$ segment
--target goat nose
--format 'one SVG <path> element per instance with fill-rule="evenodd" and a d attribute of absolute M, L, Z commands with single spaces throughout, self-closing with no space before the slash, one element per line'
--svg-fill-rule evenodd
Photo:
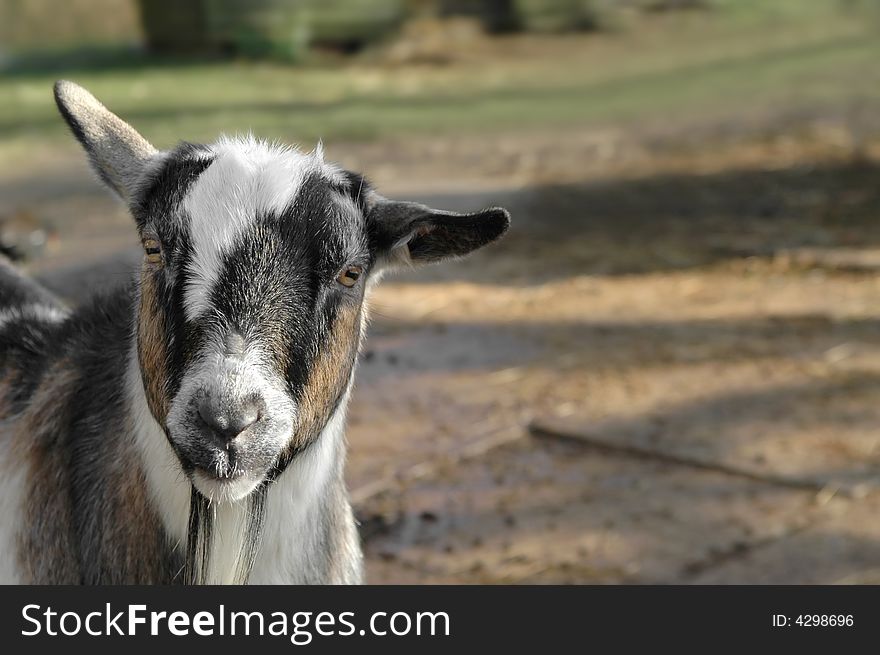
<path fill-rule="evenodd" d="M 214 436 L 225 446 L 234 440 L 243 432 L 259 420 L 260 416 L 260 403 L 255 400 L 249 400 L 238 402 L 233 406 L 221 407 L 211 402 L 210 398 L 204 398 L 199 402 L 198 409 L 199 418 Z"/>

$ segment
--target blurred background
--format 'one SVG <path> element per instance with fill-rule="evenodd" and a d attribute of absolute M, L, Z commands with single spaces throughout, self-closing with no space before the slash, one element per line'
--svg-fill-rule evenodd
<path fill-rule="evenodd" d="M 503 242 L 463 262 L 397 275 L 378 290 L 350 417 L 350 485 L 364 536 L 370 582 L 589 583 L 880 583 L 880 54 L 880 1 L 868 0 L 198 0 L 182 3 L 165 0 L 0 0 L 0 245 L 70 302 L 127 279 L 140 251 L 130 218 L 97 184 L 53 107 L 51 85 L 63 76 L 87 87 L 159 147 L 246 131 L 310 148 L 322 138 L 330 158 L 368 174 L 384 193 L 457 210 L 504 204 L 513 213 L 513 228 Z"/>

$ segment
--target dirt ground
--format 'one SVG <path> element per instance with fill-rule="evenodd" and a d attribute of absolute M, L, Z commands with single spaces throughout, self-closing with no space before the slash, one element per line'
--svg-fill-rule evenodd
<path fill-rule="evenodd" d="M 350 486 L 362 524 L 370 583 L 823 583 L 880 581 L 880 395 L 880 149 L 871 142 L 852 144 L 847 132 L 825 121 L 792 138 L 749 135 L 733 140 L 714 134 L 711 148 L 666 134 L 623 134 L 593 131 L 368 145 L 329 148 L 330 155 L 369 173 L 386 192 L 457 210 L 499 203 L 511 209 L 514 227 L 503 242 L 463 262 L 401 274 L 387 280 L 373 298 L 371 330 L 361 358 L 349 422 Z M 0 176 L 0 210 L 8 237 L 32 253 L 30 269 L 71 301 L 122 279 L 135 255 L 133 227 L 72 155 Z M 580 437 L 566 439 L 529 433 L 532 421 Z"/>

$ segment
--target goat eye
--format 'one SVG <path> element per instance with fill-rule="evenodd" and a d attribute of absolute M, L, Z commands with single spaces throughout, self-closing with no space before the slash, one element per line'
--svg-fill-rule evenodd
<path fill-rule="evenodd" d="M 337 275 L 336 280 L 344 286 L 350 288 L 355 285 L 362 274 L 363 269 L 359 266 L 347 266 Z"/>
<path fill-rule="evenodd" d="M 159 241 L 151 238 L 148 238 L 143 241 L 143 245 L 147 261 L 153 264 L 158 264 L 162 262 L 161 245 Z"/>

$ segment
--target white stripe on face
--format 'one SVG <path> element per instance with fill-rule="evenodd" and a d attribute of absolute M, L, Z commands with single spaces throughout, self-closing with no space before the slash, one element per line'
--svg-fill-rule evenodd
<path fill-rule="evenodd" d="M 258 216 L 281 213 L 293 203 L 308 175 L 320 171 L 332 177 L 336 170 L 324 164 L 318 154 L 307 154 L 291 148 L 276 146 L 248 137 L 235 139 L 223 138 L 209 148 L 215 160 L 196 180 L 183 202 L 183 207 L 191 218 L 190 229 L 192 258 L 188 266 L 190 277 L 184 296 L 186 319 L 192 321 L 209 310 L 209 293 L 219 277 L 224 254 L 229 251 L 239 236 Z"/>

